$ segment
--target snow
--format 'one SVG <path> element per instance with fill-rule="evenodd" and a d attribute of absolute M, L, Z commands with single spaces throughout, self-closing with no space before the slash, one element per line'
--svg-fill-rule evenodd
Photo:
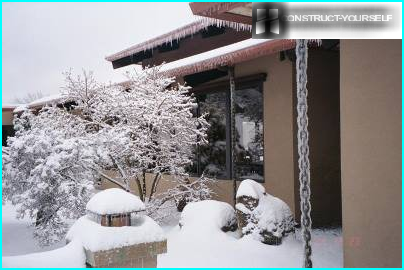
<path fill-rule="evenodd" d="M 145 206 L 143 202 L 139 198 L 139 197 L 123 190 L 119 188 L 111 188 L 102 191 L 94 195 L 89 201 L 86 206 L 86 209 L 91 212 L 101 215 L 108 214 L 115 214 L 136 212 L 145 210 Z"/>
<path fill-rule="evenodd" d="M 256 45 L 268 42 L 271 42 L 271 40 L 265 39 L 249 39 L 238 42 L 212 50 L 199 54 L 188 57 L 162 65 L 160 72 L 168 72 L 175 69 L 181 67 L 195 64 L 199 62 L 215 58 L 220 56 L 247 48 L 252 47 Z"/>
<path fill-rule="evenodd" d="M 12 256 L 2 257 L 2 267 L 7 268 L 74 268 L 85 268 L 85 255 L 83 247 L 79 241 L 72 241 L 67 245 L 61 248 L 50 251 L 18 256 Z"/>
<path fill-rule="evenodd" d="M 19 104 L 2 104 L 2 108 L 3 110 L 8 109 L 14 109 L 19 106 L 21 105 Z"/>
<path fill-rule="evenodd" d="M 158 267 L 162 268 L 195 267 L 250 267 L 302 267 L 302 244 L 299 231 L 286 237 L 280 246 L 271 246 L 263 244 L 250 237 L 240 238 L 237 233 L 224 233 L 218 230 L 214 233 L 207 231 L 198 231 L 196 222 L 189 223 L 182 228 L 174 224 L 164 227 L 164 232 L 167 237 L 169 253 L 158 255 Z M 8 205 L 2 205 L 2 223 L 3 235 L 2 256 L 15 255 L 40 251 L 33 239 L 32 234 L 26 226 L 28 222 L 24 220 L 15 220 L 15 208 Z M 312 235 L 314 267 L 343 267 L 342 232 L 340 228 L 324 230 L 314 229 Z M 56 262 L 53 259 L 58 251 L 31 254 L 26 256 L 3 257 L 3 266 L 16 267 L 20 266 L 35 267 L 45 267 Z M 54 267 L 73 267 L 73 263 L 78 263 L 81 259 L 82 253 L 77 252 L 77 257 L 73 256 L 73 252 L 69 252 L 58 259 Z M 70 249 L 75 249 L 76 241 L 64 249 L 64 253 Z M 68 255 L 69 261 L 64 260 Z M 25 234 L 23 228 L 28 231 Z M 74 266 L 83 267 L 78 265 Z"/>
<path fill-rule="evenodd" d="M 210 268 L 217 268 L 221 267 L 230 268 L 272 268 L 281 267 L 298 268 L 302 267 L 303 259 L 303 245 L 298 232 L 287 236 L 279 246 L 272 246 L 261 243 L 248 236 L 240 238 L 234 233 L 223 233 L 220 235 L 213 235 L 195 232 L 191 233 L 185 232 L 177 226 L 171 229 L 168 233 L 168 253 L 159 255 L 158 258 L 158 268 L 183 268 L 187 267 Z M 331 229 L 329 230 L 313 230 L 312 240 L 313 250 L 313 259 L 314 267 L 343 267 L 342 237 L 340 229 Z"/>
<path fill-rule="evenodd" d="M 252 197 L 259 200 L 257 207 L 251 211 L 244 205 L 241 203 L 236 203 L 236 209 L 247 214 L 251 214 L 252 218 L 257 222 L 250 222 L 247 226 L 243 228 L 243 233 L 251 232 L 253 238 L 260 240 L 262 239 L 261 232 L 265 231 L 272 232 L 273 235 L 277 237 L 282 237 L 286 233 L 292 231 L 294 226 L 294 222 L 292 213 L 288 205 L 284 201 L 265 192 L 265 188 L 260 184 L 250 179 L 248 179 L 241 182 L 238 188 L 236 196 L 238 198 L 244 196 Z"/>
<path fill-rule="evenodd" d="M 246 227 L 245 230 L 253 229 L 253 237 L 258 240 L 262 238 L 259 234 L 263 229 L 271 233 L 277 237 L 281 237 L 284 233 L 292 231 L 294 226 L 293 216 L 290 209 L 285 202 L 276 197 L 270 195 L 270 194 L 266 194 L 260 198 L 258 206 L 252 211 L 253 217 L 259 222 L 255 225 L 250 223 L 251 228 Z"/>
<path fill-rule="evenodd" d="M 158 255 L 158 268 L 196 267 L 200 268 L 237 267 L 246 267 L 250 268 L 257 267 L 265 268 L 282 267 L 301 267 L 303 260 L 303 245 L 298 231 L 285 237 L 282 244 L 278 246 L 266 245 L 256 240 L 250 235 L 242 237 L 236 232 L 222 232 L 219 228 L 231 215 L 231 206 L 225 203 L 210 201 L 189 204 L 185 208 L 180 221 L 183 227 L 176 226 L 170 230 L 166 229 L 167 237 L 168 253 Z M 312 235 L 313 255 L 314 267 L 343 267 L 342 237 L 340 228 L 330 230 L 314 230 Z"/>
<path fill-rule="evenodd" d="M 238 198 L 244 196 L 253 197 L 251 198 L 260 199 L 265 193 L 265 188 L 260 184 L 255 181 L 250 179 L 246 179 L 241 182 L 237 190 L 236 197 Z"/>
<path fill-rule="evenodd" d="M 235 213 L 233 207 L 227 203 L 213 200 L 206 200 L 188 204 L 184 209 L 181 215 L 180 223 L 182 227 L 182 230 L 188 230 L 190 227 L 196 234 L 202 231 L 206 232 L 217 233 L 222 233 L 221 228 L 229 224 L 233 221 L 235 221 Z"/>
<path fill-rule="evenodd" d="M 57 103 L 63 99 L 63 98 L 62 94 L 58 93 L 59 94 L 55 94 L 43 97 L 33 101 L 26 105 L 29 107 L 34 107 L 48 105 L 52 105 Z"/>
<path fill-rule="evenodd" d="M 28 110 L 28 106 L 25 104 L 21 104 L 17 106 L 13 111 L 15 113 L 17 113 L 25 111 L 27 108 Z"/>
<path fill-rule="evenodd" d="M 136 226 L 112 227 L 106 227 L 92 221 L 87 216 L 83 216 L 75 222 L 67 234 L 66 239 L 68 241 L 79 240 L 86 250 L 96 251 L 105 250 L 148 242 L 162 241 L 166 239 L 162 229 L 154 220 L 147 216 L 142 216 L 143 224 Z"/>
<path fill-rule="evenodd" d="M 12 108 L 14 113 L 18 113 L 24 111 L 29 108 L 37 107 L 41 107 L 47 105 L 54 105 L 60 102 L 64 98 L 62 94 L 58 93 L 59 94 L 55 94 L 43 97 L 33 101 L 27 104 L 20 104 L 8 106 L 7 105 L 3 105 L 3 109 L 7 107 L 8 107 Z"/>
<path fill-rule="evenodd" d="M 30 226 L 32 221 L 27 217 L 21 219 L 17 219 L 16 216 L 17 215 L 16 210 L 17 207 L 7 203 L 8 204 L 2 205 L 2 256 L 9 256 L 22 255 L 30 253 L 47 251 L 64 246 L 66 242 L 62 241 L 54 244 L 50 246 L 45 247 L 41 247 L 34 238 L 33 235 L 34 228 Z"/>

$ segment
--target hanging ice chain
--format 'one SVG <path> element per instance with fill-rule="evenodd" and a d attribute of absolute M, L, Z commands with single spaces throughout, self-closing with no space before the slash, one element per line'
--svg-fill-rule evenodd
<path fill-rule="evenodd" d="M 304 242 L 304 267 L 312 268 L 311 254 L 312 256 L 311 239 L 311 223 L 312 225 L 310 214 L 311 210 L 310 197 L 310 168 L 308 139 L 307 93 L 307 56 L 308 52 L 307 47 L 307 40 L 301 39 L 296 40 L 296 54 L 297 94 L 297 102 L 298 148 L 298 156 L 300 191 L 301 223 L 302 235 Z"/>

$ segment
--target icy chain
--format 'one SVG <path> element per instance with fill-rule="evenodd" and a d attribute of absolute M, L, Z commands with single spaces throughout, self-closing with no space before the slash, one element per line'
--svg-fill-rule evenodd
<path fill-rule="evenodd" d="M 300 196 L 301 218 L 302 235 L 304 242 L 304 267 L 312 268 L 312 262 L 311 258 L 312 252 L 311 243 L 311 225 L 312 223 L 310 215 L 311 210 L 310 197 L 310 167 L 309 154 L 308 135 L 307 96 L 307 68 L 308 40 L 300 39 L 296 41 L 296 60 L 297 82 L 297 116 L 298 134 L 297 132 L 298 140 L 298 154 L 299 158 L 298 162 L 299 168 Z"/>

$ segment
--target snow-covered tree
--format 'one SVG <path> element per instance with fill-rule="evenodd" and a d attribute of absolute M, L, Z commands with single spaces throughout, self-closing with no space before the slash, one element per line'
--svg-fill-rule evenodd
<path fill-rule="evenodd" d="M 65 89 L 67 99 L 76 101 L 78 111 L 84 112 L 85 117 L 98 131 L 98 137 L 102 138 L 105 149 L 108 154 L 107 167 L 115 170 L 119 175 L 118 179 L 125 189 L 129 190 L 131 180 L 135 182 L 141 199 L 146 202 L 152 201 L 158 184 L 163 174 L 178 176 L 186 175 L 185 169 L 192 161 L 194 145 L 206 143 L 206 137 L 207 123 L 204 115 L 198 118 L 193 116 L 192 111 L 197 105 L 194 98 L 188 94 L 188 87 L 178 84 L 171 78 L 167 78 L 160 74 L 158 68 L 145 69 L 141 74 L 127 74 L 128 80 L 125 84 L 104 87 L 91 83 L 92 87 L 87 86 L 87 82 L 92 82 L 92 78 L 72 80 L 69 75 Z M 152 183 L 147 188 L 146 173 L 154 174 Z M 107 175 L 102 175 L 109 180 Z"/>
<path fill-rule="evenodd" d="M 18 217 L 30 216 L 35 222 L 34 236 L 38 238 L 42 244 L 46 245 L 58 240 L 63 237 L 67 229 L 66 219 L 79 218 L 84 212 L 84 207 L 91 194 L 94 179 L 98 176 L 94 170 L 89 170 L 90 167 L 97 167 L 96 154 L 97 147 L 89 147 L 90 141 L 86 132 L 84 122 L 56 107 L 46 107 L 36 115 L 28 111 L 24 112 L 15 122 L 16 136 L 8 138 L 8 147 L 3 148 L 2 171 L 3 183 L 2 181 L 3 200 L 9 200 L 13 203 L 18 205 Z"/>
<path fill-rule="evenodd" d="M 104 86 L 94 80 L 92 73 L 83 72 L 83 76 L 73 76 L 70 72 L 66 73 L 66 84 L 63 91 L 66 102 L 73 103 L 71 112 L 65 108 L 51 107 L 45 108 L 36 115 L 26 112 L 16 120 L 17 136 L 8 141 L 10 146 L 3 148 L 3 191 L 4 197 L 20 205 L 20 214 L 28 213 L 37 218 L 36 233 L 45 244 L 57 239 L 66 229 L 65 218 L 74 218 L 82 213 L 94 181 L 101 176 L 126 190 L 136 193 L 146 204 L 150 215 L 164 209 L 166 202 L 177 204 L 207 198 L 211 191 L 207 183 L 213 181 L 204 177 L 192 183 L 185 169 L 192 163 L 195 145 L 206 143 L 206 132 L 208 125 L 204 116 L 194 118 L 192 111 L 197 105 L 193 96 L 188 93 L 188 87 L 178 84 L 171 78 L 167 78 L 160 74 L 157 68 L 145 69 L 141 74 L 128 74 L 128 80 L 125 84 Z M 174 184 L 174 188 L 156 197 L 157 187 L 161 181 L 169 181 L 162 175 L 169 175 Z M 152 181 L 147 182 L 147 175 L 152 175 Z M 109 171 L 114 171 L 117 177 L 112 177 Z"/>

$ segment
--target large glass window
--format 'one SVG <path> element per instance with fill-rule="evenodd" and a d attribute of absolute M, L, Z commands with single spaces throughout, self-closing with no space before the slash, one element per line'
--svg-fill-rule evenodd
<path fill-rule="evenodd" d="M 263 110 L 262 89 L 259 87 L 253 87 L 236 91 L 236 110 L 235 119 L 237 144 L 236 145 L 236 156 L 235 167 L 237 179 L 252 179 L 260 181 L 263 181 L 263 164 L 264 156 L 263 133 Z"/>
<path fill-rule="evenodd" d="M 231 179 L 231 166 L 234 165 L 237 180 L 252 179 L 259 181 L 264 181 L 264 171 L 263 167 L 264 161 L 263 128 L 263 104 L 262 81 L 248 86 L 239 86 L 236 92 L 236 112 L 235 116 L 236 132 L 236 151 L 237 157 L 234 164 L 231 164 L 231 151 L 230 107 L 229 91 L 227 86 L 211 89 L 207 92 L 203 93 L 197 93 L 198 106 L 198 114 L 201 115 L 207 112 L 207 119 L 210 124 L 210 127 L 207 133 L 209 143 L 196 149 L 195 161 L 191 169 L 193 173 L 200 175 L 203 173 L 221 179 Z"/>
<path fill-rule="evenodd" d="M 206 174 L 215 176 L 219 178 L 224 178 L 228 177 L 226 157 L 227 143 L 227 133 L 226 129 L 227 125 L 227 119 L 226 115 L 227 105 L 227 93 L 225 91 L 213 93 L 198 96 L 198 100 L 200 112 L 201 115 L 207 112 L 207 121 L 211 124 L 207 133 L 208 137 L 208 144 L 204 145 L 199 148 L 199 154 L 198 158 L 200 171 L 206 173 Z"/>

